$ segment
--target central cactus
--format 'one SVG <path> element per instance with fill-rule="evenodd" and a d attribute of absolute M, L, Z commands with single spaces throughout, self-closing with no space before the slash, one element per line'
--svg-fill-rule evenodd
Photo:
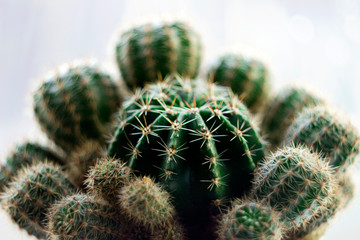
<path fill-rule="evenodd" d="M 257 164 L 264 156 L 262 141 L 250 118 L 247 108 L 235 97 L 229 89 L 212 84 L 201 86 L 198 82 L 195 89 L 191 81 L 169 77 L 163 82 L 149 85 L 144 89 L 137 92 L 133 98 L 124 103 L 123 110 L 120 115 L 120 122 L 109 148 L 109 156 L 123 159 L 137 173 L 154 177 L 163 184 L 175 199 L 174 204 L 179 212 L 184 218 L 195 221 L 196 217 L 208 216 L 217 209 L 210 206 L 218 206 L 218 203 L 229 197 L 240 196 L 250 188 L 252 176 Z"/>

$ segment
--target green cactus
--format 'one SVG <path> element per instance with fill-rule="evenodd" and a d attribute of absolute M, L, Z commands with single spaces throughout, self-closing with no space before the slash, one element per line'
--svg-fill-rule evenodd
<path fill-rule="evenodd" d="M 305 108 L 311 107 L 324 103 L 318 97 L 312 94 L 304 88 L 296 87 L 289 87 L 282 90 L 275 96 L 264 110 L 262 114 L 262 125 L 261 123 L 262 130 L 266 135 L 268 140 L 272 146 L 272 148 L 278 147 L 285 139 L 287 130 L 297 115 L 299 113 Z"/>
<path fill-rule="evenodd" d="M 75 194 L 70 196 L 66 197 L 59 201 L 50 208 L 48 215 L 48 220 L 47 229 L 50 234 L 49 239 L 75 240 L 79 239 L 80 240 L 109 240 L 128 239 L 123 234 L 126 229 L 126 222 L 123 221 L 116 210 L 104 202 L 102 202 L 91 196 L 82 194 Z"/>
<path fill-rule="evenodd" d="M 108 157 L 103 158 L 99 159 L 95 166 L 90 169 L 86 179 L 85 184 L 88 190 L 92 192 L 94 195 L 99 196 L 107 200 L 112 203 L 117 199 L 118 191 L 120 188 L 129 183 L 131 176 L 131 169 L 122 162 Z"/>
<path fill-rule="evenodd" d="M 184 234 L 184 229 L 176 219 L 171 220 L 173 221 L 168 221 L 167 224 L 165 224 L 157 228 L 152 234 L 150 238 L 150 240 L 160 240 L 158 239 L 165 240 L 182 240 L 187 239 Z"/>
<path fill-rule="evenodd" d="M 137 224 L 143 226 L 148 229 L 153 233 L 156 229 L 162 226 L 167 226 L 170 221 L 174 218 L 175 211 L 170 201 L 170 195 L 148 177 L 144 177 L 141 179 L 136 179 L 120 188 L 118 199 L 118 206 L 124 214 L 126 216 Z"/>
<path fill-rule="evenodd" d="M 238 200 L 234 202 L 230 211 L 222 216 L 218 229 L 219 240 L 230 240 L 234 239 L 251 240 L 277 240 L 282 239 L 283 231 L 283 226 L 280 220 L 280 214 L 269 207 L 252 200 L 244 200 L 240 201 Z"/>
<path fill-rule="evenodd" d="M 121 98 L 116 85 L 108 74 L 100 70 L 92 64 L 88 63 L 75 63 L 67 65 L 64 69 L 61 68 L 56 72 L 47 77 L 43 83 L 34 94 L 34 108 L 35 114 L 44 132 L 58 145 L 67 151 L 71 150 L 76 146 L 81 145 L 85 140 L 89 139 L 98 140 L 103 143 L 104 141 L 104 135 L 109 133 L 109 124 L 112 120 L 112 116 L 118 109 L 121 102 Z"/>
<path fill-rule="evenodd" d="M 54 153 L 49 149 L 44 146 L 40 145 L 36 143 L 27 142 L 16 146 L 14 151 L 6 159 L 5 164 L 1 165 L 0 172 L 0 191 L 3 191 L 4 189 L 9 183 L 12 179 L 17 174 L 18 170 L 22 168 L 35 162 L 42 161 L 51 161 L 55 163 L 64 164 L 63 160 L 61 157 Z"/>
<path fill-rule="evenodd" d="M 360 144 L 358 131 L 355 128 L 350 122 L 327 109 L 323 107 L 315 107 L 317 108 L 307 109 L 299 114 L 295 121 L 290 127 L 285 142 L 286 145 L 293 143 L 296 145 L 301 144 L 305 145 L 312 149 L 312 150 L 323 154 L 325 160 L 329 162 L 330 166 L 335 167 L 337 171 L 342 170 L 346 170 L 348 166 L 353 163 L 360 150 Z"/>
<path fill-rule="evenodd" d="M 252 176 L 258 162 L 263 158 L 264 154 L 261 140 L 251 120 L 247 109 L 237 98 L 233 97 L 229 89 L 212 84 L 201 86 L 199 82 L 194 89 L 193 83 L 179 78 L 169 78 L 162 82 L 150 85 L 145 89 L 140 91 L 131 99 L 124 103 L 123 111 L 120 115 L 120 122 L 109 148 L 109 155 L 125 160 L 135 173 L 153 176 L 164 185 L 166 190 L 171 193 L 175 199 L 174 203 L 180 215 L 189 221 L 188 224 L 193 226 L 210 220 L 209 213 L 213 203 L 225 198 L 240 196 L 246 191 L 250 189 Z"/>
<path fill-rule="evenodd" d="M 333 172 L 327 163 L 321 160 L 319 155 L 315 153 L 311 153 L 310 150 L 304 147 L 296 147 L 291 146 L 279 150 L 266 159 L 255 172 L 254 182 L 252 191 L 253 195 L 257 197 L 264 203 L 270 204 L 274 209 L 280 212 L 290 233 L 294 232 L 298 229 L 305 228 L 318 216 L 327 211 L 329 203 L 331 204 L 333 194 L 337 186 Z"/>
<path fill-rule="evenodd" d="M 214 82 L 231 88 L 233 92 L 239 95 L 243 100 L 246 106 L 250 107 L 250 110 L 257 110 L 262 106 L 267 98 L 269 79 L 269 75 L 267 70 L 261 62 L 248 58 L 246 58 L 240 55 L 230 54 L 221 57 L 216 65 L 210 70 L 209 75 Z"/>
<path fill-rule="evenodd" d="M 94 166 L 96 164 L 97 160 L 101 158 L 106 155 L 106 150 L 96 141 L 90 140 L 75 148 L 69 155 L 68 160 L 66 166 L 68 170 L 70 178 L 75 185 L 78 186 L 82 185 L 84 180 L 86 176 L 85 176 L 90 167 Z"/>
<path fill-rule="evenodd" d="M 45 227 L 45 220 L 46 212 L 50 205 L 63 196 L 68 194 L 74 191 L 74 187 L 66 177 L 60 166 L 49 162 L 43 162 L 35 163 L 32 165 L 21 169 L 5 191 L 2 196 L 2 206 L 19 226 L 24 229 L 29 233 L 39 238 L 45 238 L 46 234 Z"/>
<path fill-rule="evenodd" d="M 199 69 L 201 58 L 201 53 L 202 49 L 199 35 L 187 24 L 182 22 L 176 22 L 170 23 L 164 22 L 160 24 L 146 24 L 135 27 L 126 31 L 121 34 L 116 45 L 116 54 L 117 62 L 123 77 L 128 87 L 132 89 L 135 87 L 143 87 L 146 83 L 155 82 L 158 78 L 159 73 L 163 77 L 173 73 L 178 73 L 185 77 L 193 78 L 197 76 Z"/>

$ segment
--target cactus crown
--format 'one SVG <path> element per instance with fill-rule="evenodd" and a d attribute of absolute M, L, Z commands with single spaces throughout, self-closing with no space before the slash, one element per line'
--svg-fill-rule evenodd
<path fill-rule="evenodd" d="M 253 190 L 253 194 L 264 202 L 269 204 L 277 210 L 281 212 L 286 224 L 290 229 L 290 231 L 295 231 L 296 229 L 306 227 L 310 221 L 326 211 L 328 206 L 331 202 L 331 197 L 336 187 L 332 169 L 325 162 L 321 160 L 319 155 L 311 152 L 307 148 L 300 146 L 296 148 L 290 146 L 283 149 L 279 150 L 266 159 L 255 172 Z"/>
<path fill-rule="evenodd" d="M 247 109 L 237 98 L 233 97 L 229 89 L 211 84 L 195 88 L 192 82 L 178 78 L 167 78 L 164 82 L 148 85 L 145 89 L 138 92 L 133 98 L 124 103 L 123 111 L 120 117 L 120 122 L 109 148 L 109 155 L 124 159 L 133 170 L 144 175 L 149 175 L 161 181 L 169 192 L 176 198 L 176 205 L 183 211 L 190 206 L 195 206 L 192 210 L 186 210 L 190 214 L 200 209 L 208 209 L 208 205 L 215 200 L 230 196 L 239 196 L 250 187 L 251 174 L 260 160 L 264 155 L 261 140 L 251 121 Z"/>
<path fill-rule="evenodd" d="M 143 87 L 146 83 L 155 82 L 159 74 L 164 77 L 173 73 L 178 73 L 185 77 L 193 78 L 197 76 L 200 64 L 202 48 L 199 35 L 189 26 L 182 22 L 175 22 L 171 23 L 163 23 L 158 25 L 154 24 L 147 24 L 138 26 L 122 33 L 116 46 L 116 53 L 117 61 L 123 77 L 129 88 L 138 87 Z"/>
<path fill-rule="evenodd" d="M 74 194 L 63 199 L 52 206 L 49 211 L 47 229 L 50 235 L 50 239 L 72 239 L 107 240 L 124 239 L 122 233 L 125 227 L 123 222 L 114 208 L 94 198 L 94 197 L 82 194 Z"/>
<path fill-rule="evenodd" d="M 267 70 L 264 65 L 260 62 L 252 59 L 246 58 L 240 55 L 230 54 L 226 55 L 221 57 L 217 65 L 213 67 L 210 71 L 210 75 L 214 76 L 213 77 L 213 81 L 222 85 L 230 87 L 234 93 L 238 94 L 243 100 L 246 106 L 247 106 L 251 109 L 256 109 L 260 107 L 263 103 L 267 96 L 267 90 L 269 78 Z"/>
<path fill-rule="evenodd" d="M 45 81 L 34 94 L 34 108 L 35 114 L 42 128 L 54 142 L 66 150 L 71 150 L 74 146 L 79 145 L 86 139 L 100 139 L 107 133 L 106 124 L 112 120 L 112 114 L 117 111 L 121 101 L 117 88 L 110 76 L 91 64 L 84 63 L 69 65 L 48 76 Z"/>
<path fill-rule="evenodd" d="M 122 162 L 109 157 L 105 157 L 98 160 L 97 164 L 89 170 L 85 184 L 89 190 L 97 195 L 102 197 L 106 199 L 110 202 L 114 202 L 114 199 L 117 199 L 118 190 L 124 185 L 129 183 L 131 176 L 131 169 Z"/>
<path fill-rule="evenodd" d="M 243 201 L 237 200 L 232 205 L 230 211 L 222 216 L 218 231 L 219 239 L 223 240 L 228 239 L 258 240 L 277 240 L 282 238 L 283 228 L 280 218 L 280 214 L 269 207 L 269 206 L 261 204 L 257 202 L 247 200 Z"/>
<path fill-rule="evenodd" d="M 322 153 L 328 163 L 337 169 L 347 170 L 345 169 L 354 162 L 355 158 L 360 153 L 360 137 L 358 132 L 352 124 L 335 113 L 332 112 L 323 107 L 315 107 L 317 108 L 307 109 L 300 113 L 290 128 L 286 138 L 286 144 L 293 142 L 296 144 L 302 144 L 307 146 L 317 152 Z"/>
<path fill-rule="evenodd" d="M 32 165 L 21 170 L 11 183 L 2 196 L 2 204 L 5 209 L 19 226 L 24 229 L 29 233 L 39 238 L 44 238 L 45 234 L 44 227 L 45 214 L 50 205 L 61 198 L 61 197 L 70 193 L 74 190 L 74 187 L 66 177 L 60 166 L 47 162 L 39 162 Z"/>

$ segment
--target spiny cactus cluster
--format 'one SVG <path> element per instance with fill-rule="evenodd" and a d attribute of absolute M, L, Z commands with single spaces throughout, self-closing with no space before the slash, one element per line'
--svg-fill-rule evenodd
<path fill-rule="evenodd" d="M 44 133 L 57 145 L 55 149 L 29 142 L 17 146 L 0 168 L 0 190 L 2 207 L 20 227 L 39 239 L 129 240 L 214 240 L 315 240 L 320 238 L 340 211 L 346 207 L 355 194 L 351 179 L 351 169 L 360 150 L 359 133 L 346 118 L 336 113 L 326 101 L 299 87 L 288 88 L 272 97 L 268 68 L 261 62 L 233 54 L 224 55 L 216 66 L 206 71 L 209 80 L 195 79 L 199 72 L 202 51 L 200 37 L 187 23 L 177 21 L 136 26 L 120 34 L 114 51 L 124 84 L 89 62 L 65 65 L 46 77 L 34 94 L 34 113 Z M 127 95 L 119 86 L 127 86 L 135 93 Z M 259 126 L 254 119 L 260 120 Z"/>

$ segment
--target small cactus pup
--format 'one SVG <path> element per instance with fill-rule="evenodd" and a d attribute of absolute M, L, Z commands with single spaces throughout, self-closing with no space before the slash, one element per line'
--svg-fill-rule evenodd
<path fill-rule="evenodd" d="M 118 111 L 121 101 L 121 97 L 116 85 L 108 74 L 101 70 L 93 62 L 74 62 L 61 67 L 44 78 L 44 81 L 34 94 L 34 112 L 43 130 L 51 140 L 66 151 L 72 150 L 75 146 L 79 146 L 88 139 L 96 140 L 105 143 L 104 136 L 113 130 L 109 129 L 113 114 Z"/>
<path fill-rule="evenodd" d="M 174 204 L 183 221 L 194 228 L 194 234 L 205 234 L 199 229 L 195 230 L 199 224 L 205 224 L 201 228 L 209 225 L 210 217 L 214 203 L 220 200 L 232 197 L 239 197 L 251 188 L 252 174 L 257 164 L 264 156 L 262 141 L 251 119 L 247 108 L 234 96 L 229 88 L 217 86 L 213 84 L 203 85 L 179 78 L 167 78 L 162 82 L 150 84 L 144 89 L 137 92 L 132 99 L 127 100 L 120 115 L 120 122 L 109 147 L 109 155 L 126 161 L 129 167 L 138 175 L 147 175 L 159 181 L 174 198 Z"/>
<path fill-rule="evenodd" d="M 106 154 L 106 150 L 96 141 L 92 140 L 89 140 L 77 147 L 69 154 L 68 159 L 66 166 L 68 170 L 71 181 L 77 186 L 82 186 L 83 182 L 86 177 L 86 174 L 90 167 L 94 166 L 99 158 L 103 158 Z"/>
<path fill-rule="evenodd" d="M 32 235 L 43 240 L 46 236 L 45 225 L 46 213 L 47 209 L 57 200 L 61 200 L 62 196 L 70 194 L 75 190 L 72 184 L 66 177 L 66 173 L 62 171 L 60 165 L 55 164 L 48 162 L 39 162 L 20 170 L 3 194 L 1 204 L 5 210 L 18 225 Z"/>
<path fill-rule="evenodd" d="M 233 54 L 228 54 L 223 56 L 219 59 L 217 64 L 210 69 L 209 74 L 210 79 L 219 84 L 230 87 L 234 93 L 238 94 L 243 100 L 246 106 L 251 110 L 258 110 L 264 103 L 267 98 L 268 93 L 269 77 L 268 71 L 262 63 L 256 60 L 239 55 Z"/>
<path fill-rule="evenodd" d="M 326 161 L 337 171 L 341 170 L 340 172 L 345 171 L 354 161 L 360 150 L 360 138 L 357 129 L 345 118 L 324 107 L 318 107 L 310 109 L 306 109 L 299 114 L 289 129 L 285 142 L 285 144 L 306 145 L 313 151 L 321 153 Z"/>
<path fill-rule="evenodd" d="M 290 146 L 279 150 L 271 155 L 261 164 L 255 173 L 253 189 L 252 190 L 253 196 L 257 197 L 262 203 L 267 203 L 280 213 L 289 233 L 295 232 L 296 230 L 307 227 L 313 219 L 327 211 L 328 207 L 332 200 L 333 193 L 337 187 L 333 170 L 329 166 L 326 162 L 322 161 L 320 156 L 316 153 L 311 153 L 309 149 L 305 147 L 296 147 Z"/>
<path fill-rule="evenodd" d="M 176 22 L 163 22 L 155 24 L 147 23 L 149 24 L 140 25 L 122 32 L 116 44 L 116 58 L 123 78 L 130 89 L 137 87 L 142 87 L 147 83 L 154 82 L 158 79 L 158 75 L 165 77 L 170 74 L 177 73 L 185 77 L 195 78 L 198 73 L 201 59 L 202 49 L 200 37 L 186 22 L 174 21 Z"/>
<path fill-rule="evenodd" d="M 323 104 L 322 100 L 304 88 L 300 87 L 288 87 L 283 89 L 272 99 L 268 105 L 264 110 L 262 114 L 262 121 L 261 128 L 268 140 L 272 146 L 272 149 L 274 149 L 280 145 L 284 140 L 289 127 L 295 119 L 295 118 L 303 109 Z"/>
<path fill-rule="evenodd" d="M 125 230 L 126 223 L 121 218 L 116 210 L 104 202 L 89 195 L 81 194 L 75 194 L 63 198 L 54 204 L 52 206 L 49 210 L 47 218 L 48 219 L 47 230 L 49 233 L 49 239 L 53 240 L 57 239 L 68 240 L 108 240 L 129 239 L 122 235 Z"/>
<path fill-rule="evenodd" d="M 46 147 L 36 143 L 28 142 L 24 143 L 16 146 L 13 152 L 6 158 L 6 162 L 1 166 L 0 171 L 0 191 L 3 191 L 5 187 L 6 187 L 15 175 L 17 174 L 18 170 L 22 168 L 35 162 L 44 161 L 49 161 L 63 165 L 65 161 L 59 156 L 51 150 Z"/>
<path fill-rule="evenodd" d="M 85 182 L 86 187 L 90 192 L 96 196 L 102 197 L 111 203 L 117 202 L 116 201 L 119 189 L 130 182 L 131 177 L 132 173 L 131 169 L 123 162 L 119 160 L 112 158 L 108 157 L 104 157 L 99 159 L 95 165 L 96 166 L 91 167 L 87 175 Z"/>
<path fill-rule="evenodd" d="M 283 226 L 280 218 L 280 214 L 268 206 L 257 202 L 253 200 L 235 200 L 231 208 L 227 213 L 222 215 L 218 229 L 219 240 L 231 240 L 235 239 L 248 240 L 281 240 L 283 233 Z"/>
<path fill-rule="evenodd" d="M 160 226 L 167 226 L 170 221 L 174 218 L 175 210 L 170 201 L 170 195 L 151 179 L 146 176 L 142 178 L 137 178 L 120 189 L 118 197 L 118 205 L 122 212 L 126 216 L 137 224 L 143 226 L 153 232 Z"/>

